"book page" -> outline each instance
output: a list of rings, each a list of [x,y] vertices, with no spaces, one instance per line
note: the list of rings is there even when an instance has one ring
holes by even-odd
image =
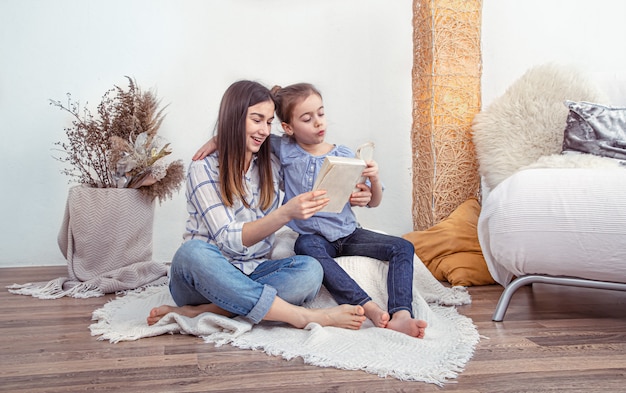
[[[356,151],[356,157],[365,161],[368,161],[373,160],[374,150],[375,146],[373,142],[366,142],[358,147]]]

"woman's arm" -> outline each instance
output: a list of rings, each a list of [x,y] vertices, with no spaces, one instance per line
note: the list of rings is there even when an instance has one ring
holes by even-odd
[[[309,192],[301,194],[262,217],[262,212],[257,209],[251,209],[231,207],[226,206],[216,185],[219,183],[218,173],[213,165],[216,161],[209,159],[209,161],[196,161],[190,166],[187,187],[189,202],[193,208],[190,212],[190,218],[187,224],[187,230],[194,235],[207,236],[220,244],[220,248],[228,249],[230,254],[240,254],[246,251],[241,248],[253,246],[269,236],[293,219],[305,219],[310,217],[328,204],[329,199],[323,197],[326,192],[322,191]]]
[[[245,246],[249,246],[255,244],[275,232],[283,226],[293,219],[308,219],[328,204],[329,199],[322,196],[326,194],[325,190],[307,192],[290,199],[287,203],[281,206],[267,215],[254,221],[248,222],[243,225],[242,234],[242,241]]]

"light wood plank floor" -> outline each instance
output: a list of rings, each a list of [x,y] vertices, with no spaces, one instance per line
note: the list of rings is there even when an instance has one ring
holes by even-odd
[[[0,392],[66,392],[89,391],[142,392],[490,392],[626,392],[626,292],[572,288],[539,284],[522,289],[515,295],[503,323],[491,322],[491,316],[502,288],[498,285],[469,288],[474,303],[458,308],[461,313],[472,318],[483,338],[463,373],[442,388],[421,382],[404,382],[391,378],[382,378],[359,371],[347,371],[306,365],[299,359],[288,361],[256,351],[242,350],[226,346],[216,348],[194,336],[168,335],[115,344],[98,340],[90,335],[91,313],[113,297],[109,295],[101,298],[44,300],[10,294],[5,288],[9,284],[48,280],[67,274],[64,266],[0,269]]]

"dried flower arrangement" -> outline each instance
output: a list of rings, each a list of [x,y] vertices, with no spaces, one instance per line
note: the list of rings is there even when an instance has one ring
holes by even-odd
[[[128,90],[116,86],[105,92],[94,116],[88,108],[80,106],[79,101],[72,101],[69,92],[67,105],[51,99],[50,104],[73,115],[72,126],[65,128],[68,141],[55,143],[65,155],[55,158],[70,165],[61,171],[79,183],[98,188],[136,188],[153,199],[158,198],[160,202],[172,197],[174,192],[180,187],[184,179],[184,169],[182,159],[166,164],[164,157],[171,154],[171,149],[157,133],[165,116],[154,91],[143,91],[132,78],[126,77],[128,81]]]

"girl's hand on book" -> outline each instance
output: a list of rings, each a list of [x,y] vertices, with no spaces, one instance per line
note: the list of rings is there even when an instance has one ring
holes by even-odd
[[[362,176],[369,178],[370,182],[374,183],[379,181],[379,168],[377,162],[373,160],[366,161],[367,166],[364,170],[362,174]]]
[[[361,183],[356,185],[358,191],[353,192],[350,197],[350,205],[353,206],[364,207],[368,205],[371,199],[372,195],[370,188],[365,183]]]

